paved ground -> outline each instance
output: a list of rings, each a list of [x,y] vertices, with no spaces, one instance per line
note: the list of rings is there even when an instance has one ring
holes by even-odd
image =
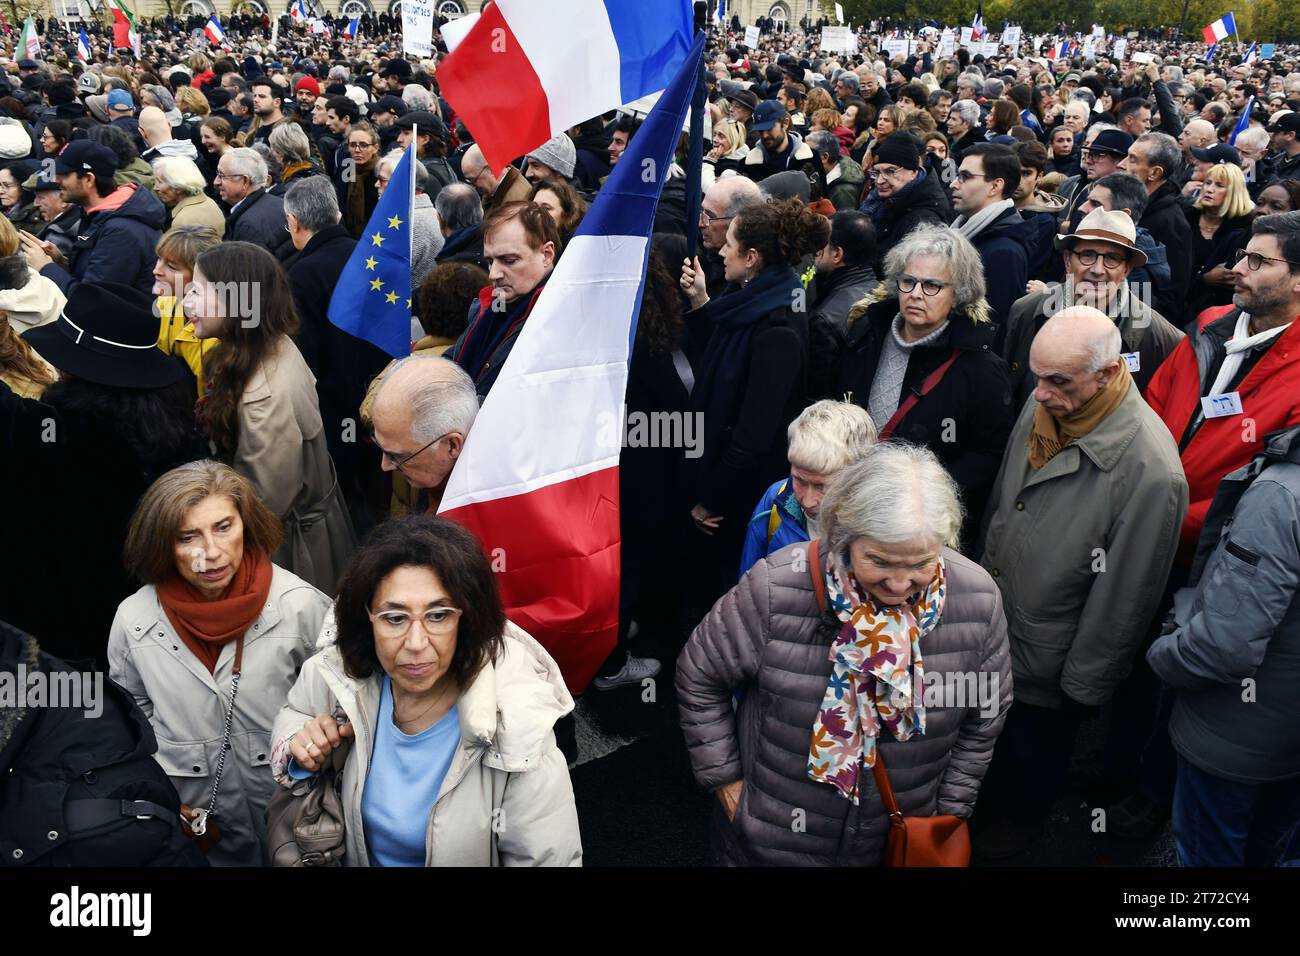
[[[579,702],[577,715],[579,760],[571,770],[582,827],[586,866],[702,866],[708,863],[708,824],[713,798],[694,783],[676,719],[676,704],[670,679],[661,676],[653,688],[653,700],[638,686],[602,693],[590,689]],[[1004,863],[1013,866],[1174,866],[1175,860],[1172,837],[1167,829],[1155,839],[1135,844],[1093,830],[1093,810],[1080,793],[1064,796],[1054,808],[1044,837],[1025,853]],[[1099,744],[1101,728],[1093,723],[1080,735],[1079,754],[1085,754]]]

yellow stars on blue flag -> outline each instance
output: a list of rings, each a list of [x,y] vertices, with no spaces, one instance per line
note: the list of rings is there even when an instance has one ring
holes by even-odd
[[[396,167],[334,289],[328,312],[329,321],[337,327],[377,346],[396,358],[410,354],[412,303],[413,295],[410,259],[412,204],[411,164],[414,160],[409,149]]]

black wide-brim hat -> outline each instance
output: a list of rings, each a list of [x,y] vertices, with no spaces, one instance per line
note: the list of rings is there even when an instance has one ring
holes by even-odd
[[[25,332],[23,338],[50,364],[77,377],[105,386],[136,389],[164,388],[181,380],[184,371],[179,362],[159,349],[160,319],[155,313],[153,297],[133,287],[118,283],[82,283],[75,287],[57,321]]]

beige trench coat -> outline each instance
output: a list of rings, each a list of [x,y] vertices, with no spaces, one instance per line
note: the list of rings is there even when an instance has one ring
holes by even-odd
[[[239,439],[232,466],[251,481],[264,504],[284,522],[284,541],[274,562],[302,577],[327,594],[334,595],[336,583],[355,546],[354,532],[327,448],[313,375],[293,342],[286,335],[250,379],[239,407]]]

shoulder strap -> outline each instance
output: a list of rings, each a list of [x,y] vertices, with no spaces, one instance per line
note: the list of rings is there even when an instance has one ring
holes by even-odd
[[[886,771],[881,750],[878,743],[874,754],[876,758],[872,769],[873,775],[885,809],[889,815],[902,817],[897,801]]]
[[[887,440],[904,417],[909,413],[919,400],[936,387],[960,355],[960,349],[954,349],[949,358],[926,377],[919,390],[909,393],[881,432],[879,437],[881,441]]]
[[[827,604],[826,597],[825,579],[820,565],[819,554],[819,540],[814,539],[809,542],[808,555],[810,575],[813,589],[817,602],[820,611],[824,612]]]
[[[770,510],[767,527],[767,542],[769,547],[774,537],[776,532],[779,528],[781,520],[778,505],[775,500]],[[781,486],[777,493],[778,497],[785,492],[788,486],[788,478]]]

